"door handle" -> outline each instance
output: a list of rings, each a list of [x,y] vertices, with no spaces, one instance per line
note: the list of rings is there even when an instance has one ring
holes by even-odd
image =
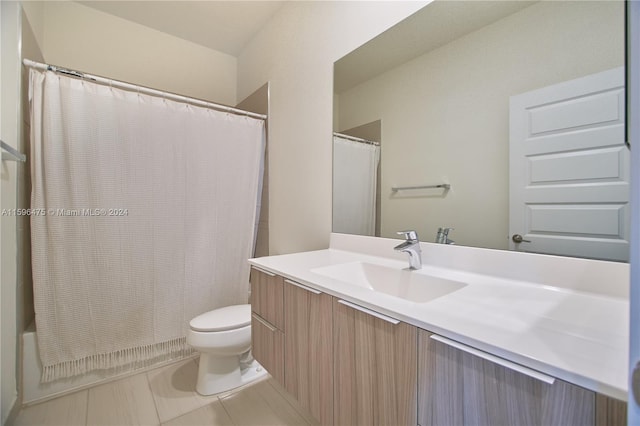
[[[251,268],[257,271],[272,277],[274,277],[277,275],[273,273],[264,269],[259,268],[255,266],[252,266]]]
[[[555,381],[555,378],[532,369],[485,352],[436,334],[431,334],[430,338],[445,344],[499,365],[509,369],[526,375],[533,378],[552,385]]]
[[[523,236],[519,234],[514,234],[512,237],[512,241],[515,243],[530,242],[532,241],[523,239]]]
[[[301,284],[291,280],[285,278],[284,282],[292,285],[302,289],[308,292],[318,295],[323,294],[320,291],[313,289]]]
[[[396,319],[379,313],[341,299],[338,299],[338,303],[349,307],[356,310],[390,323],[396,325],[400,323],[400,321]]]

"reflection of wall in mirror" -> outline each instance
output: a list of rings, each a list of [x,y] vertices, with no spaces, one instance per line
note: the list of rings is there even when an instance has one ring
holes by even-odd
[[[402,229],[416,229],[423,241],[431,241],[440,226],[453,227],[457,244],[502,249],[508,249],[508,192],[509,96],[623,65],[624,61],[624,3],[605,2],[540,2],[421,56],[375,78],[337,95],[337,131],[380,119],[382,123],[382,179],[381,237],[395,237],[395,232]],[[436,184],[444,181],[451,184],[451,189],[443,197],[441,192],[420,192],[398,197],[391,195],[391,186]]]

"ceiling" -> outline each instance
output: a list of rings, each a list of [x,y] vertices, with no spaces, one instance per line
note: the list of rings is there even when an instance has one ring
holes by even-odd
[[[499,1],[495,2],[475,1],[435,1],[394,27],[382,34],[336,63],[335,91],[339,93],[394,67],[532,4],[532,1]],[[76,1],[80,4],[203,46],[237,57],[246,45],[289,0],[195,0],[136,0],[132,1],[94,0]]]
[[[175,1],[140,0],[136,1],[77,1],[84,5],[101,11],[198,44],[237,57],[242,49],[286,2],[266,0],[258,1],[231,0],[225,1],[216,0],[202,1]]]

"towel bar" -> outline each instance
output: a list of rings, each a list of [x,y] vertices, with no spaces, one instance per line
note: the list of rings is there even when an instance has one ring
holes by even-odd
[[[392,187],[391,189],[394,193],[401,190],[410,190],[423,189],[440,188],[444,188],[445,190],[449,190],[451,186],[450,184],[439,184],[435,185],[430,185],[414,186],[396,187]]]
[[[18,161],[22,162],[26,162],[26,155],[21,153],[0,139],[0,146],[4,152],[2,152],[2,160]]]

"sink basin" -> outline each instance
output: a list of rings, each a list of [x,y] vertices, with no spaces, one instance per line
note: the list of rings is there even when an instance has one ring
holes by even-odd
[[[417,303],[424,303],[465,287],[468,284],[434,276],[423,273],[419,270],[415,271],[362,262],[353,262],[312,269],[311,272],[349,284],[355,285]]]

